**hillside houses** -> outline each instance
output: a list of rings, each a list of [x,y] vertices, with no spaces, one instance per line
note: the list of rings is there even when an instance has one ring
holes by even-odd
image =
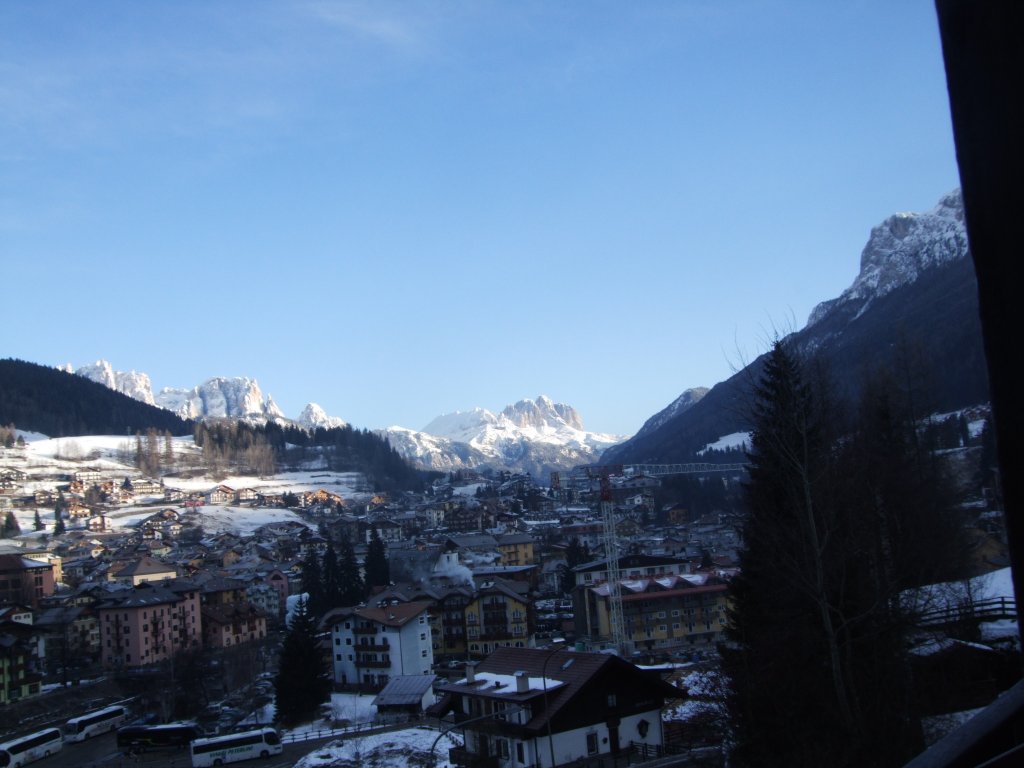
[[[27,581],[8,579],[6,599],[32,607],[42,641],[38,667],[51,673],[72,667],[69,657],[108,668],[133,669],[162,664],[177,651],[200,649],[222,653],[264,640],[283,620],[288,597],[303,591],[300,562],[310,553],[322,558],[328,547],[348,541],[360,566],[375,531],[386,544],[391,583],[367,598],[365,607],[423,604],[424,646],[416,646],[433,664],[484,658],[500,648],[531,649],[555,632],[599,646],[608,627],[600,589],[604,534],[596,508],[581,500],[566,505],[524,476],[489,483],[478,477],[467,487],[448,481],[422,494],[405,493],[345,498],[328,486],[295,492],[240,482],[176,485],[172,480],[90,468],[43,484],[23,470],[3,474],[4,496],[22,518],[40,508],[51,563],[34,565]],[[689,581],[664,588],[657,578],[693,575],[707,555],[720,566],[739,541],[728,521],[693,518],[684,525],[651,527],[637,508],[651,506],[648,486],[638,483],[621,493],[617,528],[622,552],[672,560],[676,570],[658,569],[641,592],[643,604],[688,588]],[[567,546],[574,541],[587,545],[590,566],[580,571],[582,613],[574,619],[569,609],[544,612],[558,617],[538,622],[537,600],[561,600]],[[339,684],[378,688],[389,678],[409,671],[384,665],[395,657],[363,649],[359,664],[339,674]],[[263,505],[280,507],[289,503],[288,517],[239,531],[204,526],[206,517],[227,507],[231,518],[241,520]],[[665,636],[642,615],[635,647],[656,650],[677,637],[671,610],[689,611],[689,604],[668,607]],[[692,632],[680,642],[704,642],[702,633],[720,631],[721,612],[706,626],[710,607],[696,603]],[[53,536],[52,507],[61,499],[67,532]],[[678,616],[681,633],[689,632],[689,613]],[[382,640],[390,631],[382,621],[377,635]]]

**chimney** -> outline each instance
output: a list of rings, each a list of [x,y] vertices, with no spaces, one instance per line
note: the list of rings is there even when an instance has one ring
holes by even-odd
[[[514,675],[516,683],[516,692],[519,694],[526,693],[529,689],[529,679],[524,671],[516,671]]]
[[[465,666],[465,678],[467,683],[475,683],[475,662],[467,662]]]

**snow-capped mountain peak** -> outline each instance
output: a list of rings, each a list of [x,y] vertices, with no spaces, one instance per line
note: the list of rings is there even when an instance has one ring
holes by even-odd
[[[861,255],[859,274],[851,285],[838,298],[820,303],[811,313],[807,324],[808,328],[818,322],[836,307],[846,304],[859,305],[862,312],[873,299],[883,296],[901,286],[915,281],[923,270],[966,256],[968,249],[962,197],[959,190],[954,190],[943,197],[932,210],[924,213],[897,213],[873,228]]]
[[[114,370],[109,362],[101,359],[90,365],[83,366],[74,371],[78,375],[104,385],[123,394],[150,405],[155,404],[150,377],[144,373],[139,373],[133,370],[128,372],[119,372]],[[64,370],[72,370],[69,363]]]
[[[602,450],[624,439],[617,436],[586,432],[578,412],[569,405],[555,402],[544,394],[534,400],[524,399],[507,406],[498,414],[479,407],[468,411],[458,411],[440,416],[431,421],[422,431],[429,436],[447,441],[449,450],[455,448],[478,463],[527,471],[546,471],[552,468],[564,468],[596,460]],[[410,459],[424,463],[423,445],[428,443],[434,451],[444,444],[419,439],[414,446],[409,434],[401,434],[396,430],[393,434],[393,445]]]
[[[565,426],[582,431],[583,427],[582,421],[578,413],[570,406],[559,403],[554,403],[548,396],[540,395],[534,400],[524,399],[503,409],[501,415],[519,427],[550,428],[558,428]]]
[[[297,420],[300,425],[313,429],[322,428],[328,429],[347,426],[347,422],[338,417],[330,416],[326,413],[322,407],[315,403],[309,403],[304,408]]]
[[[163,388],[156,396],[156,404],[173,411],[184,418],[194,419],[210,417],[256,418],[285,418],[283,414],[270,397],[265,398],[257,382],[245,377],[215,377],[192,389]]]

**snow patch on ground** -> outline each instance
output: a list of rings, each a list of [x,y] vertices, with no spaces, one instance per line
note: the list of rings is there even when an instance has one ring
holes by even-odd
[[[349,738],[332,742],[311,752],[295,764],[295,768],[362,768],[367,765],[376,768],[446,768],[449,764],[447,758],[449,748],[462,746],[460,741],[447,734],[440,737],[438,731],[420,727],[361,737]]]
[[[697,453],[701,456],[710,450],[745,449],[750,443],[751,433],[747,432],[738,432],[720,437],[716,442],[708,444]]]

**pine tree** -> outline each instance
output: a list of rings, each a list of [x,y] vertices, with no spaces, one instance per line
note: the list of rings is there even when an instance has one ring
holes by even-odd
[[[171,432],[168,430],[164,432],[164,447],[161,460],[162,462],[164,471],[168,471],[174,468],[174,456],[173,441]]]
[[[828,557],[839,554],[827,549],[833,525],[830,497],[830,436],[824,406],[804,379],[803,368],[782,342],[776,342],[766,359],[763,371],[755,388],[748,489],[748,517],[744,526],[739,574],[730,583],[732,605],[728,636],[733,645],[723,653],[724,667],[732,682],[731,717],[736,734],[738,764],[809,764],[823,760],[851,737],[854,715],[837,635],[836,618],[829,603],[826,576]]]
[[[915,398],[881,375],[867,385],[855,420],[849,426],[833,403],[824,378],[807,379],[808,368],[780,341],[767,357],[755,394],[747,500],[749,506],[739,573],[730,583],[729,644],[722,649],[723,667],[731,682],[730,708],[737,747],[734,756],[736,765],[900,765],[924,746],[911,685],[905,635],[913,623],[907,597],[911,588],[964,574],[966,548],[953,494],[929,445],[921,443],[912,405]]]
[[[288,727],[313,719],[320,704],[328,699],[330,686],[322,655],[317,645],[316,624],[308,609],[307,600],[300,600],[292,617],[279,657],[278,673],[275,682],[275,720]]]
[[[321,563],[322,581],[323,586],[324,612],[332,608],[341,606],[341,580],[340,567],[337,555],[332,544],[328,544]]]
[[[40,531],[45,530],[45,525],[42,521],[38,509],[36,509],[35,512],[33,526],[35,531]]]
[[[8,511],[4,520],[2,530],[2,534],[4,538],[11,538],[15,536],[20,535],[21,531],[19,523],[12,512]]]
[[[344,538],[341,543],[341,550],[339,556],[339,581],[341,592],[339,599],[340,606],[353,606],[361,603],[365,595],[365,587],[352,545],[348,539]]]
[[[321,565],[315,549],[309,548],[301,563],[302,587],[307,596],[308,601],[307,610],[316,618],[322,617],[323,613],[327,610],[327,604]]]
[[[377,529],[373,527],[365,561],[366,587],[367,591],[379,586],[387,586],[390,582],[390,574],[385,545]]]

